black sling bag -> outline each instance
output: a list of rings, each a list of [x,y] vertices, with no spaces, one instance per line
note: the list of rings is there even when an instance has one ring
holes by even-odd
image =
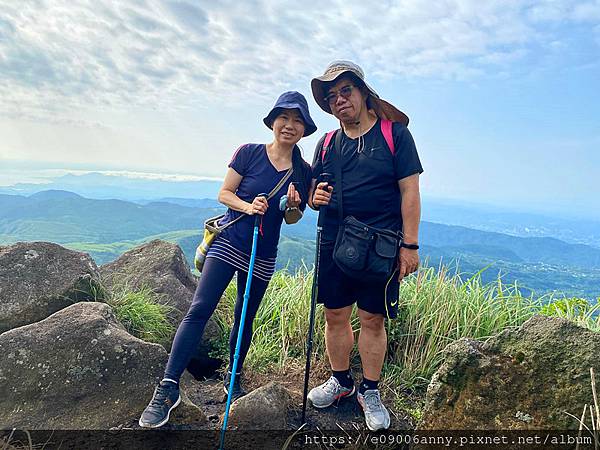
[[[386,229],[375,228],[362,222],[350,215],[344,218],[343,211],[343,197],[341,139],[342,130],[338,130],[334,142],[333,161],[337,190],[337,204],[339,227],[334,248],[333,259],[338,266],[346,275],[363,280],[377,282],[388,281],[397,269],[399,247],[401,240],[401,233]]]

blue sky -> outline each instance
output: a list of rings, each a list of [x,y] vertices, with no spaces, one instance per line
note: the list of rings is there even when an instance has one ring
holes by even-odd
[[[301,142],[308,160],[321,133],[336,127],[336,120],[319,110],[310,94],[309,83],[332,59],[351,59],[363,66],[370,84],[385,98],[406,112],[423,162],[422,192],[431,196],[510,205],[524,209],[555,209],[566,214],[600,216],[600,198],[597,180],[600,169],[600,1],[383,1],[374,6],[369,2],[285,2],[249,1],[201,2],[135,0],[118,2],[0,0],[0,185],[27,178],[40,169],[115,170],[220,177],[237,145],[247,142],[266,142],[272,136],[261,122],[277,96],[284,90],[297,89],[306,95],[320,132]]]

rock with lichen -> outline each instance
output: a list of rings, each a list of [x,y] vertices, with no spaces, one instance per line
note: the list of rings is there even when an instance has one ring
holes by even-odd
[[[428,389],[422,418],[418,426],[418,430],[501,429],[506,430],[579,429],[579,421],[574,417],[581,417],[585,405],[593,402],[590,368],[598,372],[600,368],[600,334],[581,327],[564,319],[534,316],[517,329],[508,330],[484,342],[463,338],[449,345],[444,352],[444,362],[434,375]]]
[[[76,302],[94,300],[99,289],[99,275],[97,266],[88,254],[69,250],[59,245],[47,242],[22,242],[9,246],[0,246],[0,333],[18,327],[36,322]]]
[[[162,346],[145,342],[130,335],[117,320],[108,304],[96,302],[80,302],[59,311],[39,322],[10,330],[0,335],[0,395],[2,406],[0,410],[0,429],[108,429],[129,419],[133,415],[140,414],[151,399],[154,387],[162,375],[168,355]]]

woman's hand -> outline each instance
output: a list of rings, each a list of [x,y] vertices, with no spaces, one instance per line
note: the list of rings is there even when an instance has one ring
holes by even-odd
[[[302,217],[302,211],[298,208],[301,202],[301,198],[293,183],[290,183],[288,187],[286,207],[284,215],[284,219],[287,224],[293,224],[298,222]]]
[[[313,197],[313,202],[312,202],[315,207],[325,206],[329,204],[331,198],[331,194],[333,190],[333,186],[330,185],[326,182],[322,182],[317,184]]]
[[[248,206],[245,212],[249,215],[256,215],[254,214],[264,215],[266,212],[268,207],[268,203],[265,197],[259,196],[254,199],[252,203],[248,203]]]
[[[298,208],[301,202],[301,198],[293,183],[290,183],[288,187],[287,196],[287,200],[286,207],[289,208]]]

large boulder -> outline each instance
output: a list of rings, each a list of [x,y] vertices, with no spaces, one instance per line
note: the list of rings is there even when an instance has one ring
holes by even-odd
[[[125,253],[115,261],[101,266],[100,271],[103,283],[110,289],[118,289],[126,285],[128,289],[133,290],[148,287],[158,294],[158,301],[172,308],[168,317],[175,330],[188,311],[197,285],[197,281],[191,272],[181,248],[175,244],[160,240],[154,240],[135,248]],[[218,326],[213,320],[209,320],[195,357],[199,359],[205,359],[212,348],[212,342],[216,341],[221,333]],[[169,344],[166,350],[170,350]]]
[[[101,266],[100,271],[103,282],[109,289],[117,288],[124,285],[133,290],[148,286],[155,292],[162,295],[162,303],[175,308],[174,315],[180,320],[189,307],[197,283],[190,271],[182,251],[176,244],[160,240],[155,240],[129,250],[114,261]]]
[[[232,403],[228,420],[228,424],[238,429],[247,430],[284,430],[287,426],[287,422],[288,410],[291,404],[292,400],[291,394],[281,383],[271,382],[266,385],[259,388]]]
[[[563,430],[580,428],[578,421],[570,415],[581,417],[585,404],[593,403],[590,367],[597,373],[600,369],[600,334],[578,326],[568,320],[538,316],[534,316],[517,329],[506,331],[484,343],[468,339],[461,339],[449,345],[444,352],[444,363],[434,375],[428,388],[422,419],[418,426],[419,430],[495,429],[510,430],[535,430],[546,429]]]
[[[10,330],[0,335],[0,395],[2,406],[0,410],[0,429],[106,429],[124,422],[141,413],[151,398],[155,386],[163,373],[168,355],[162,346],[145,342],[128,334],[118,321],[107,304],[96,302],[81,302],[68,307],[39,322]]]
[[[23,242],[8,246],[0,246],[0,333],[18,327],[36,322],[74,303],[89,300],[95,300],[99,287],[98,281],[99,275],[97,266],[89,255],[67,249],[56,244],[44,242]]]

